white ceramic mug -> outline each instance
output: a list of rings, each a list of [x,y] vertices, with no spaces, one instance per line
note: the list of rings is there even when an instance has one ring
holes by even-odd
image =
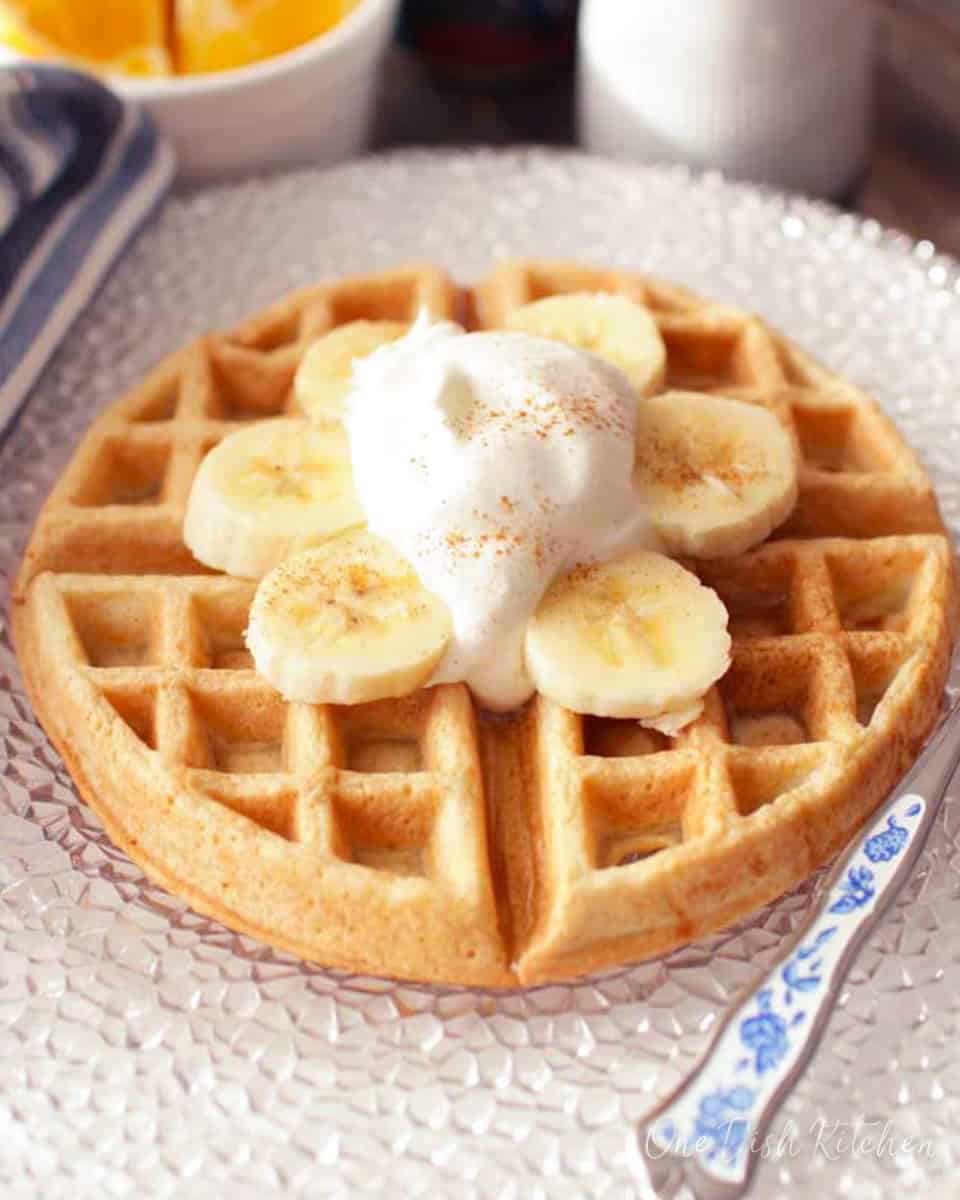
[[[868,0],[582,0],[579,31],[578,114],[581,139],[587,148],[604,153],[718,168],[732,175],[827,196],[843,193],[865,166],[870,143],[876,15]]]

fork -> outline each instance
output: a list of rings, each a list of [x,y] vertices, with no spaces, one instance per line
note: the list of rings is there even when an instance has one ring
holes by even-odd
[[[672,1196],[685,1182],[699,1200],[734,1200],[744,1194],[763,1147],[763,1133],[800,1076],[818,1044],[845,977],[858,952],[910,874],[960,761],[960,703],[957,699],[910,772],[864,830],[859,833],[816,889],[810,914],[762,977],[753,983],[721,1023],[707,1051],[675,1091],[641,1123],[638,1133],[641,1153],[655,1196]]]

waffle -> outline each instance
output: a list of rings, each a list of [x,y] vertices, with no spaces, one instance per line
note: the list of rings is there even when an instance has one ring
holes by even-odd
[[[95,422],[42,510],[14,591],[14,629],[26,682],[38,714],[78,785],[118,845],[164,886],[227,925],[323,964],[360,972],[445,983],[510,987],[566,977],[664,952],[743,916],[798,882],[842,847],[910,763],[936,718],[956,620],[953,558],[924,469],[874,402],[751,317],[658,281],[570,264],[515,261],[500,264],[482,284],[459,292],[438,269],[419,267],[308,288],[231,333],[208,336],[175,356]],[[627,721],[582,717],[539,696],[515,715],[492,715],[476,708],[463,685],[444,685],[398,700],[346,707],[286,703],[254,670],[242,638],[254,584],[210,572],[191,558],[180,536],[190,482],[205,451],[241,423],[287,410],[296,366],[309,340],[339,323],[363,317],[410,320],[421,306],[476,327],[496,327],[511,307],[551,294],[582,290],[622,292],[650,306],[668,347],[668,386],[712,391],[770,407],[795,435],[801,452],[800,502],[773,539],[739,559],[686,564],[719,593],[730,612],[732,667],[709,694],[703,716],[672,740]]]

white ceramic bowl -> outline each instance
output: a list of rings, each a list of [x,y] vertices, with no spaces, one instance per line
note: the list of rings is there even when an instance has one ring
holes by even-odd
[[[174,78],[146,79],[112,76],[108,82],[121,96],[143,103],[177,148],[180,181],[199,182],[285,167],[328,164],[358,153],[369,142],[381,60],[393,30],[399,0],[363,0],[334,28],[298,48],[257,63],[229,71]]]

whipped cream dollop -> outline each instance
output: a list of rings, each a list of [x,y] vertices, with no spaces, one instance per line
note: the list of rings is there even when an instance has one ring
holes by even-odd
[[[524,665],[523,641],[526,625],[554,577],[577,564],[608,559],[629,550],[656,546],[656,539],[632,480],[637,396],[623,373],[600,357],[564,344],[513,332],[467,332],[451,322],[431,324],[422,314],[407,335],[355,364],[344,420],[349,436],[354,481],[370,527],[409,559],[425,587],[445,600],[453,619],[453,639],[431,682],[465,681],[483,705],[504,710],[523,703],[535,691]]]

